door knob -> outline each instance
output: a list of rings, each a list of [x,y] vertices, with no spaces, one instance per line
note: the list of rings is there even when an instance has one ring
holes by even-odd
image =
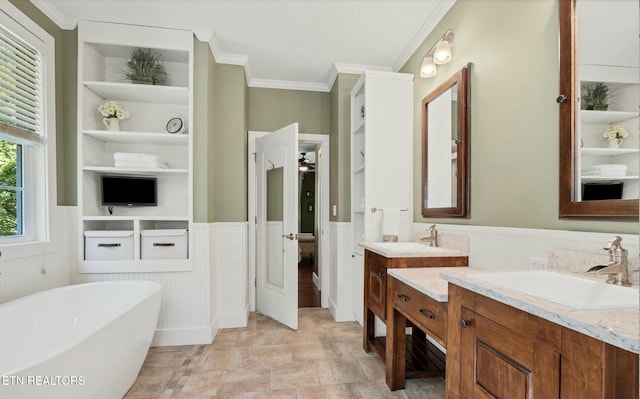
[[[296,234],[291,233],[287,235],[282,235],[283,238],[286,238],[290,240],[294,240],[297,239],[297,234]]]
[[[465,328],[469,326],[471,323],[470,321],[465,319],[461,319],[459,323],[461,327],[461,328]]]
[[[566,95],[559,95],[556,100],[558,104],[567,102],[568,98]]]

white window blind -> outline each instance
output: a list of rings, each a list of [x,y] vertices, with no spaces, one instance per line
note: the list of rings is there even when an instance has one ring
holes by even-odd
[[[41,58],[38,51],[0,25],[0,139],[6,139],[23,144],[32,145],[40,143],[42,130],[41,119],[41,93],[42,89]]]

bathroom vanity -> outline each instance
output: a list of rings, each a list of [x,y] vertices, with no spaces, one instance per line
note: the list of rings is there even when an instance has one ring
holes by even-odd
[[[573,309],[474,278],[471,271],[468,275],[443,273],[443,278],[449,281],[446,334],[447,351],[446,380],[447,398],[491,398],[500,397],[584,399],[638,398],[638,352],[639,348],[637,307],[609,310]]]
[[[395,359],[395,354],[389,355],[388,345],[389,322],[391,318],[393,305],[397,302],[395,295],[396,286],[389,274],[389,270],[398,269],[444,267],[463,267],[468,265],[468,255],[462,252],[410,242],[378,243],[360,243],[365,250],[363,340],[363,347],[365,351],[375,350],[382,359]],[[408,373],[412,377],[422,377],[440,375],[444,372],[444,358],[440,351],[432,350],[432,344],[425,339],[425,331],[414,327],[412,334],[406,338],[403,333],[401,337],[409,342]],[[430,327],[429,332],[438,337],[440,343],[444,343],[444,326],[442,322],[446,316],[446,310],[443,304],[433,303],[415,308],[413,302],[406,301],[405,305],[412,312],[420,313],[420,309],[429,308],[429,315],[437,315],[421,322]],[[386,336],[376,336],[376,316],[386,327]],[[441,366],[424,367],[426,357],[439,357],[433,360]],[[398,286],[405,298],[409,295],[413,295],[409,286]]]

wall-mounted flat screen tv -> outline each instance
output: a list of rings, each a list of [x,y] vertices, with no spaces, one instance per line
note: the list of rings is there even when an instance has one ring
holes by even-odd
[[[103,206],[126,206],[130,207],[137,206],[157,206],[157,181],[155,177],[116,176],[114,175],[101,175],[101,198]]]

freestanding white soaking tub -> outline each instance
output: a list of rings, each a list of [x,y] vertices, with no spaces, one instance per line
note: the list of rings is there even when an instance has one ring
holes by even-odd
[[[134,382],[147,354],[158,321],[161,285],[150,281],[109,281],[74,285],[44,291],[8,302],[0,305],[0,398],[15,399],[121,399]]]

